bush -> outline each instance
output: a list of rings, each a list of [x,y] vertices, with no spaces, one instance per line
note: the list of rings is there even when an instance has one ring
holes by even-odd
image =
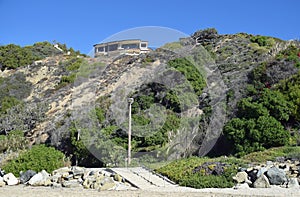
[[[1,97],[0,100],[0,114],[6,113],[7,110],[21,103],[22,102],[14,97],[9,96],[5,96],[1,101]]]
[[[33,55],[31,51],[26,48],[23,48],[17,45],[11,44],[4,46],[0,46],[0,66],[1,64],[3,68],[0,69],[4,70],[6,68],[10,69],[14,69],[20,66],[23,66],[32,64],[32,62],[39,59],[39,58]]]
[[[263,151],[255,152],[248,154],[242,157],[243,160],[247,160],[247,162],[254,162],[263,163],[267,161],[275,161],[277,157],[281,157],[299,159],[300,153],[300,147],[298,146],[293,147],[287,146],[283,146],[285,147],[281,147],[271,148]]]
[[[256,119],[245,119],[235,118],[231,120],[225,125],[224,129],[224,133],[227,138],[232,142],[233,147],[233,153],[237,156],[242,156],[246,154],[251,152],[264,150],[266,148],[276,147],[284,145],[287,145],[289,141],[290,135],[278,121],[274,118],[270,116],[261,116]]]
[[[37,124],[45,119],[46,115],[45,113],[49,110],[48,105],[46,102],[40,103],[35,102],[37,103],[25,103],[14,106],[8,109],[4,115],[3,113],[0,117],[0,133],[4,133],[6,134],[14,130],[20,130],[24,132],[25,133],[30,131],[35,128]]]
[[[191,158],[177,160],[170,163],[156,170],[157,172],[162,174],[166,176],[175,182],[180,184],[182,186],[197,188],[221,188],[232,187],[234,184],[232,177],[237,173],[238,166],[244,166],[244,163],[237,159],[233,158],[214,158],[214,159],[195,157],[189,157]],[[218,162],[224,164],[224,171],[219,175],[215,175],[211,174],[207,175],[200,171],[196,172],[195,169],[202,165],[206,163],[217,163]],[[208,167],[213,167],[213,165]]]
[[[32,90],[33,86],[30,82],[26,81],[26,77],[24,73],[18,72],[15,73],[9,77],[5,78],[0,78],[0,101],[1,103],[4,98],[4,97],[8,97],[12,98],[13,97],[16,99],[21,100],[28,97],[30,94]]]
[[[186,176],[182,179],[179,181],[179,185],[184,186],[200,189],[203,188],[230,188],[234,186],[234,184],[232,181],[228,181],[226,177],[224,176],[219,176],[211,175],[203,176],[198,173],[194,174],[196,175],[188,176]]]
[[[254,36],[250,38],[250,40],[252,43],[256,43],[261,47],[272,47],[275,43],[274,39],[270,37],[262,36]]]
[[[89,150],[87,146],[80,137],[85,134],[83,131],[83,133],[79,133],[79,131],[77,130],[75,122],[72,122],[72,123],[69,129],[70,135],[70,144],[69,144],[73,158],[72,159],[73,164],[75,165],[79,165],[87,167],[99,167],[103,166],[103,163],[96,158],[94,156]]]
[[[0,168],[3,168],[6,172],[10,172],[15,175],[19,175],[20,171],[22,171],[33,170],[38,172],[42,170],[46,170],[47,172],[51,172],[54,170],[64,166],[64,159],[65,157],[63,153],[59,151],[52,147],[48,147],[45,145],[34,145],[31,149],[26,151],[22,153],[15,159],[11,161],[5,165]]]
[[[168,65],[173,68],[174,68],[182,74],[183,74],[193,88],[197,96],[199,96],[202,94],[202,90],[206,87],[206,82],[203,76],[199,71],[188,59],[184,58],[178,58],[168,62]]]
[[[25,139],[24,134],[22,131],[18,130],[13,130],[15,131],[11,131],[8,135],[0,135],[0,152],[11,151],[9,150],[15,151],[27,148],[28,144],[28,142],[26,138]]]

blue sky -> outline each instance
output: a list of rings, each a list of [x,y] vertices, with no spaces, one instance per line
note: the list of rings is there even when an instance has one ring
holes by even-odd
[[[71,0],[0,0],[0,44],[5,44],[14,43],[22,46],[31,45],[36,42],[43,41],[58,41],[84,53],[88,53],[92,49],[92,45],[101,41],[114,34],[127,29],[143,26],[159,26],[171,28],[178,30],[189,35],[198,30],[210,27],[215,27],[220,34],[228,34],[242,32],[264,35],[268,35],[280,38],[286,40],[300,38],[300,19],[299,15],[300,7],[300,0],[251,0],[246,1],[238,0],[227,0],[221,1],[212,0],[208,1],[196,0],[139,0],[87,0],[83,1]]]

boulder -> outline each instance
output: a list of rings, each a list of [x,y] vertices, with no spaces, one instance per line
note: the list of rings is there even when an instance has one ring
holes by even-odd
[[[106,182],[97,190],[99,191],[103,191],[113,189],[116,185],[116,183],[112,182]]]
[[[253,170],[249,172],[247,172],[249,179],[252,183],[256,181],[257,177],[258,170],[256,169]]]
[[[252,184],[252,183],[248,178],[248,174],[245,172],[239,172],[232,178],[238,183],[245,183]]]
[[[262,167],[258,170],[257,174],[257,178],[258,178],[266,173],[264,172],[267,172],[268,168],[266,167]]]
[[[35,171],[31,170],[27,170],[26,172],[22,173],[21,172],[20,179],[20,183],[24,184],[25,183],[29,181],[36,173]]]
[[[122,182],[122,178],[123,179],[121,175],[117,174],[114,175],[114,180],[118,182]]]
[[[64,168],[60,168],[58,169],[53,171],[52,174],[55,175],[57,174],[61,176],[65,173],[68,173],[69,175],[70,169],[69,167],[62,167]]]
[[[233,187],[235,188],[233,189],[249,189],[250,188],[248,184],[246,183],[239,183]]]
[[[0,177],[3,177],[5,175],[5,171],[0,168]]]
[[[53,183],[57,183],[61,182],[61,175],[60,174],[56,174],[54,175],[53,175],[49,177],[50,179]]]
[[[7,185],[16,185],[20,182],[19,181],[12,173],[7,173],[9,174],[5,174],[3,177],[4,183],[5,181]]]
[[[4,178],[0,176],[0,187],[2,187],[6,185],[6,184],[3,179]]]
[[[7,184],[3,181],[0,181],[0,187],[2,187],[6,185]]]
[[[287,183],[287,179],[286,174],[284,171],[284,170],[278,168],[274,166],[275,167],[271,167],[266,173],[267,176],[271,185],[281,185]]]
[[[49,174],[44,170],[42,170],[42,171],[36,174],[30,179],[28,183],[30,184],[28,185],[35,186],[50,186],[52,183],[50,179]]]
[[[288,183],[288,188],[295,188],[299,189],[299,183],[297,178],[290,178],[289,182]]]
[[[81,189],[82,185],[76,180],[72,180],[68,181],[64,181],[62,184],[63,187],[70,188],[79,188],[80,187]]]
[[[84,174],[84,168],[80,167],[74,167],[76,166],[72,167],[71,169],[73,173],[73,178],[78,179],[78,178],[82,178]]]
[[[91,188],[91,184],[94,183],[88,179],[85,179],[83,183],[82,184],[83,188],[87,189]]]
[[[51,187],[54,188],[61,188],[63,186],[61,184],[56,182],[52,182]]]
[[[261,176],[257,178],[253,185],[254,188],[270,188],[270,184],[268,179],[265,175],[261,175]]]

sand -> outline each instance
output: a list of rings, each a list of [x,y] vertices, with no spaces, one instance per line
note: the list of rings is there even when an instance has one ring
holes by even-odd
[[[40,187],[35,187],[20,185],[16,186],[6,186],[0,188],[0,197],[16,197],[20,196],[25,197],[86,197],[97,197],[101,196],[118,197],[170,197],[194,197],[198,196],[209,197],[226,197],[233,196],[231,197],[242,196],[272,196],[293,197],[300,196],[300,189],[273,188],[259,189],[238,189],[238,190],[229,188],[223,189],[219,189],[213,188],[196,190],[192,192],[180,191],[169,191],[166,188],[158,189],[155,191],[148,190],[122,191],[103,191],[99,192],[95,190],[90,189],[72,188],[62,188]]]

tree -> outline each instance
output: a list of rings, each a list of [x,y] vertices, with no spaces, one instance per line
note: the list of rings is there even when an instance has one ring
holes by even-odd
[[[267,148],[280,146],[288,144],[290,136],[289,132],[285,130],[281,123],[277,121],[274,117],[268,116],[261,116],[256,119],[245,119],[235,118],[231,120],[225,125],[224,129],[224,133],[228,139],[232,142],[233,148],[233,153],[238,156],[241,156],[251,152],[263,150],[263,149]]]
[[[276,118],[277,120],[282,121],[288,121],[293,109],[294,109],[294,105],[286,99],[282,93],[276,90],[264,89],[259,100],[262,105],[269,110],[270,115]]]

